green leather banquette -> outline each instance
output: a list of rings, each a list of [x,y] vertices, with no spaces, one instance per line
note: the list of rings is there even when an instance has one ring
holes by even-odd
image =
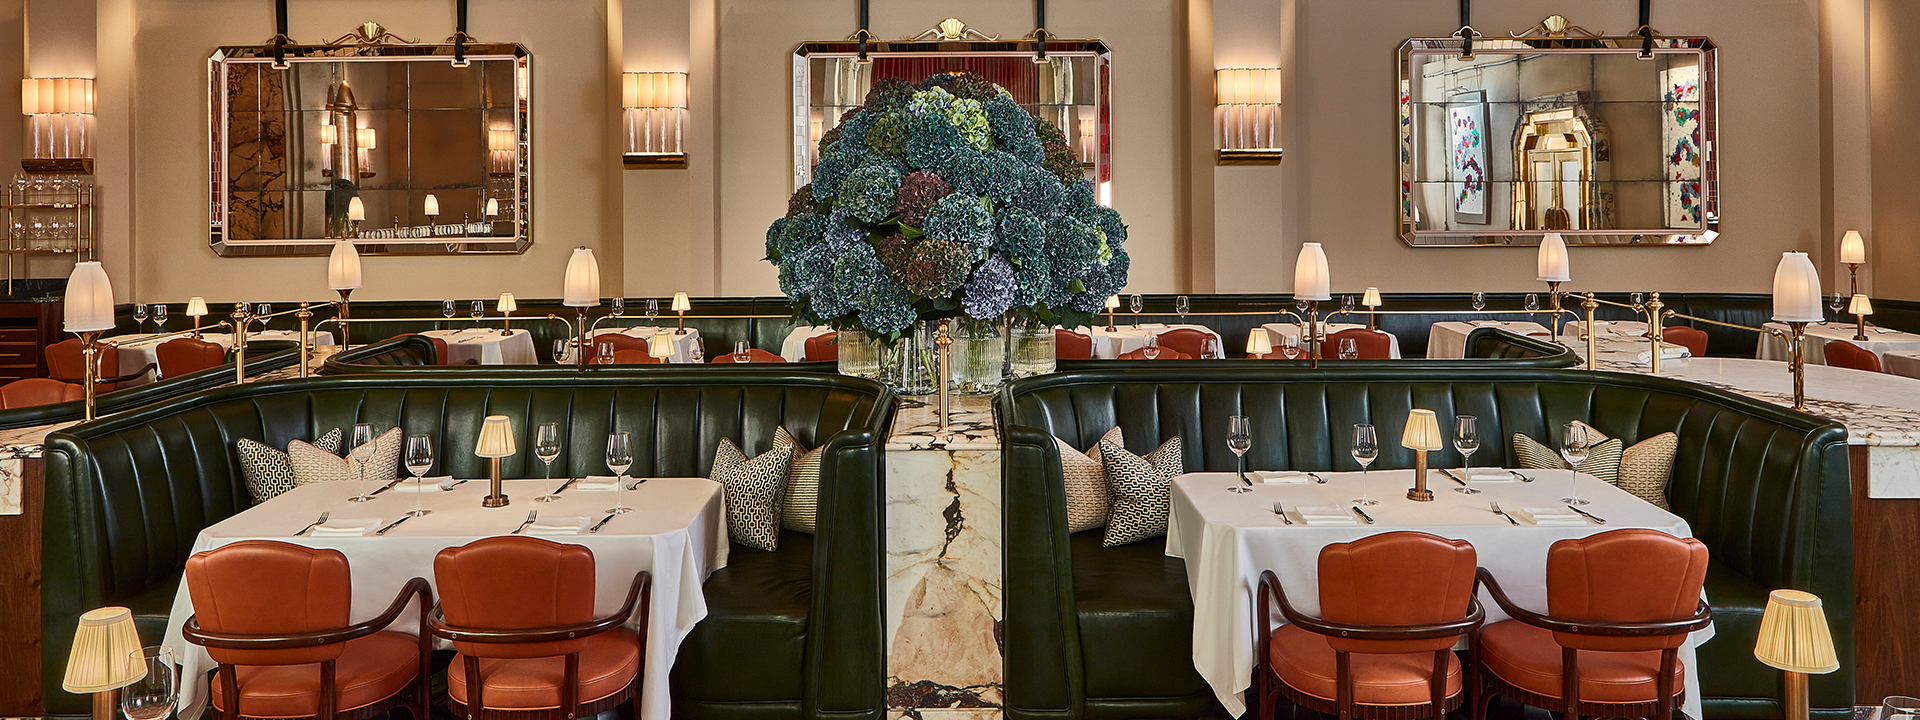
[[[750,455],[769,449],[776,427],[784,427],[809,448],[824,444],[817,534],[784,533],[777,554],[735,545],[726,566],[705,582],[708,612],[683,642],[672,678],[676,716],[691,718],[880,720],[883,710],[882,452],[894,401],[883,385],[862,379],[742,368],[701,369],[530,378],[515,373],[326,378],[221,388],[81,425],[50,437],[47,444],[42,644],[47,712],[56,715],[85,714],[89,699],[62,691],[60,674],[79,613],[111,603],[131,606],[147,642],[158,641],[194,538],[201,529],[245,509],[251,503],[232,445],[242,436],[278,446],[361,421],[431,435],[440,448],[472,447],[485,415],[509,415],[525,449],[536,424],[559,421],[570,438],[602,438],[614,426],[648,440],[635,444],[634,476],[707,476],[720,438],[733,438]],[[569,442],[559,463],[572,474],[606,473],[601,442]],[[484,478],[483,460],[469,453],[444,452],[432,473]],[[539,478],[541,464],[525,451],[504,460],[503,475]]]
[[[1163,538],[1103,549],[1097,530],[1068,535],[1057,437],[1083,451],[1114,426],[1123,428],[1129,451],[1145,454],[1170,437],[1182,437],[1186,470],[1231,471],[1236,465],[1224,439],[1227,416],[1245,414],[1265,429],[1247,457],[1249,468],[1355,471],[1341,434],[1353,423],[1371,422],[1385,438],[1398,438],[1410,408],[1477,415],[1499,463],[1516,465],[1507,437],[1516,431],[1540,438],[1567,421],[1580,419],[1630,443],[1670,430],[1681,439],[1668,493],[1670,504],[1713,553],[1706,587],[1717,634],[1698,654],[1705,715],[1711,718],[1775,718],[1783,716],[1781,674],[1757,662],[1752,653],[1768,591],[1778,588],[1803,589],[1822,596],[1841,657],[1840,671],[1811,679],[1814,715],[1839,720],[1852,714],[1855,599],[1846,432],[1826,420],[1708,388],[1655,377],[1565,370],[1369,367],[1326,362],[1320,369],[1168,366],[1090,370],[1017,380],[1002,392],[997,409],[1003,440],[1006,708],[1013,720],[1193,717],[1213,706],[1212,693],[1192,667],[1192,601],[1182,560],[1163,556]],[[1384,441],[1376,468],[1411,468],[1414,452]],[[1433,454],[1435,466],[1459,465],[1457,454]]]
[[[226,364],[142,385],[100,394],[96,403],[96,414],[102,416],[158,402],[189,393],[230,383],[235,379],[235,369],[230,355]],[[80,420],[85,416],[82,400],[0,410],[0,429],[24,428]],[[294,343],[275,341],[262,341],[250,344],[245,370],[248,377],[293,367],[298,361]]]

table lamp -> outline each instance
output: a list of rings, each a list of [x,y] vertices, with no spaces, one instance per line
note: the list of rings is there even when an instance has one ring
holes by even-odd
[[[1553,312],[1550,329],[1556,337],[1559,333],[1559,320],[1558,313],[1561,308],[1559,287],[1561,283],[1570,281],[1570,261],[1566,245],[1560,233],[1550,232],[1544,236],[1537,253],[1537,280],[1548,284],[1550,292],[1550,307]]]
[[[1819,597],[1803,591],[1782,589],[1772,591],[1765,608],[1754,653],[1758,661],[1786,672],[1786,720],[1807,720],[1809,713],[1807,675],[1831,673],[1839,668],[1835,648]]]
[[[1367,287],[1363,295],[1361,304],[1366,307],[1371,311],[1383,305],[1381,295],[1377,287]],[[1369,313],[1368,326],[1369,330],[1378,330],[1377,316]]]
[[[653,357],[665,362],[675,354],[672,335],[660,332],[653,335],[648,342],[648,354]]]
[[[1109,321],[1105,330],[1110,333],[1118,331],[1114,321],[1114,315],[1120,305],[1120,299],[1117,294],[1108,296],[1104,302],[1104,307],[1107,312]]]
[[[1853,294],[1848,312],[1856,316],[1856,332],[1852,339],[1858,341],[1864,341],[1869,339],[1865,332],[1865,316],[1873,314],[1873,311],[1870,300],[1865,294]]]
[[[566,269],[563,294],[563,306],[576,308],[578,317],[577,337],[575,343],[577,369],[584,370],[586,362],[587,328],[584,309],[597,306],[600,296],[600,285],[598,269],[592,250],[583,246],[573,250]]]
[[[1308,242],[1303,244],[1297,257],[1295,270],[1294,299],[1308,302],[1307,316],[1304,320],[1302,340],[1307,344],[1310,367],[1317,367],[1320,345],[1324,338],[1323,326],[1317,315],[1317,302],[1331,299],[1328,261],[1320,243]]]
[[[1839,261],[1849,267],[1850,277],[1850,287],[1849,294],[1858,295],[1857,272],[1859,266],[1867,263],[1863,237],[1857,230],[1848,230],[1844,235],[1840,245],[1839,254]]]
[[[115,328],[113,291],[108,277],[99,261],[77,262],[70,276],[64,299],[64,331],[80,335],[83,345],[84,420],[95,419],[96,387],[99,376],[99,338],[102,332]]]
[[[1403,446],[1416,451],[1415,486],[1407,492],[1408,499],[1418,501],[1434,501],[1435,495],[1427,486],[1427,452],[1444,449],[1435,413],[1431,410],[1414,409],[1410,411],[1401,442]]]
[[[208,314],[208,309],[203,297],[195,296],[190,298],[185,312],[192,320],[193,328],[193,337],[197,339],[202,338],[200,322],[200,318]]]
[[[365,204],[359,196],[350,198],[347,213],[347,218],[350,224],[349,238],[358,237],[361,222],[365,220]]]
[[[1249,357],[1262,358],[1273,352],[1270,336],[1263,328],[1255,328],[1249,335],[1246,351]]]
[[[670,309],[679,314],[679,325],[674,335],[686,335],[686,330],[684,324],[684,314],[691,309],[689,296],[684,292],[676,292],[673,296]]]
[[[517,310],[517,301],[512,293],[502,293],[496,304],[496,308],[503,316],[503,328],[501,334],[504,336],[511,335],[510,318],[511,313]]]
[[[142,647],[130,609],[123,607],[104,607],[87,612],[80,617],[62,686],[69,693],[93,695],[93,720],[113,720],[117,715],[114,691],[145,678],[146,664],[129,662],[130,657]]]
[[[482,506],[489,508],[502,507],[509,504],[509,497],[503,493],[500,463],[502,458],[512,456],[517,452],[510,417],[503,415],[490,415],[485,417],[475,450],[477,456],[490,459],[489,494],[482,500]]]
[[[1806,324],[1825,320],[1822,304],[1822,290],[1818,272],[1805,252],[1784,252],[1781,260],[1777,266],[1773,284],[1773,301],[1772,320],[1788,324],[1790,330],[1786,333],[1774,332],[1788,340],[1788,356],[1794,383],[1794,410],[1805,410],[1804,382],[1805,378],[1804,335]]]
[[[428,219],[429,225],[433,224],[440,213],[440,208],[436,196],[432,194],[428,194],[424,202],[423,213]]]
[[[499,213],[499,204],[497,198],[488,198],[483,211],[483,215],[487,218],[489,222],[493,221]]]
[[[340,344],[343,351],[349,346],[350,336],[348,330],[350,292],[362,286],[361,264],[356,245],[349,239],[341,239],[336,241],[330,254],[328,271],[329,287],[340,295],[340,308],[337,321],[340,326],[342,335]]]

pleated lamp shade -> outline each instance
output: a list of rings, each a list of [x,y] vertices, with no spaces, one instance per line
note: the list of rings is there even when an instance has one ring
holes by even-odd
[[[100,262],[96,261],[77,262],[71,274],[64,300],[64,330],[75,333],[111,330],[115,325],[113,308],[114,302],[110,281]]]
[[[1104,302],[1104,307],[1108,309],[1116,309],[1120,307],[1120,299],[1118,295],[1109,295]]]
[[[1319,242],[1304,242],[1297,258],[1294,291],[1295,299],[1314,301],[1323,301],[1330,300],[1330,271],[1327,258]]]
[[[131,613],[127,607],[104,607],[87,612],[80,617],[63,683],[64,690],[77,694],[95,693],[123,687],[145,677],[146,664],[131,662],[131,655],[142,648]]]
[[[1362,305],[1371,308],[1383,305],[1381,294],[1377,287],[1367,287],[1363,295]]]
[[[1783,322],[1818,322],[1824,320],[1820,276],[1805,252],[1785,252],[1776,269],[1773,286],[1773,320]]]
[[[673,336],[668,333],[658,333],[649,339],[648,351],[650,356],[663,359],[674,356]]]
[[[1422,409],[1412,409],[1402,438],[1402,445],[1408,449],[1434,451],[1444,449],[1444,444],[1434,411]]]
[[[600,281],[597,263],[591,249],[584,247],[574,249],[566,269],[563,299],[563,305],[570,307],[597,307],[600,296]]]
[[[1255,328],[1249,335],[1246,351],[1249,356],[1263,356],[1272,352],[1271,339],[1265,329]]]
[[[492,458],[513,456],[517,452],[511,419],[504,415],[489,415],[484,420],[480,435],[476,444],[475,454],[480,457]]]
[[[670,310],[674,312],[686,312],[691,310],[690,299],[687,293],[683,292],[678,292],[674,294],[671,303]]]
[[[1848,312],[1848,314],[1859,315],[1869,315],[1873,314],[1873,308],[1867,295],[1857,294],[1852,297]]]
[[[1806,674],[1823,674],[1835,671],[1839,666],[1834,645],[1819,597],[1802,591],[1781,589],[1771,592],[1765,609],[1754,654],[1762,662],[1777,669]]]
[[[203,297],[197,296],[193,296],[188,302],[185,315],[192,317],[201,317],[208,315],[208,309]]]
[[[349,238],[336,241],[330,255],[328,272],[329,288],[336,291],[358,289],[362,284],[361,262],[355,244]]]
[[[513,293],[502,293],[497,302],[496,309],[498,312],[505,313],[517,311],[517,302]]]

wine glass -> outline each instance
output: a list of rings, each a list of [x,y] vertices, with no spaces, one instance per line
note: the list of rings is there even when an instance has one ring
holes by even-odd
[[[164,646],[147,646],[131,652],[124,660],[144,676],[121,689],[121,709],[128,720],[162,720],[173,713],[177,696],[174,655],[171,648]]]
[[[478,329],[478,323],[484,319],[486,311],[484,301],[476,300],[471,303],[470,313],[471,317],[476,323],[476,329]]]
[[[1915,720],[1916,716],[1920,716],[1920,699],[1908,696],[1893,695],[1885,698],[1882,705],[1879,720]]]
[[[738,363],[747,363],[751,362],[750,349],[745,341],[736,341],[732,358],[733,362]]]
[[[1644,293],[1638,292],[1630,293],[1630,298],[1631,304],[1637,307],[1643,304],[1644,300]]]
[[[1538,298],[1537,294],[1526,294],[1524,308],[1529,312],[1536,312],[1539,308]]]
[[[705,357],[703,343],[698,341],[693,341],[688,348],[688,354],[689,362],[695,364],[705,363]]]
[[[1229,492],[1242,493],[1251,492],[1250,482],[1245,473],[1245,465],[1244,454],[1250,450],[1251,444],[1250,426],[1249,417],[1235,415],[1229,417],[1227,444],[1230,450],[1235,454],[1237,462],[1237,475],[1242,483],[1229,488]]]
[[[1837,290],[1834,296],[1830,301],[1829,306],[1837,317],[1846,304],[1846,297],[1844,293]],[[1823,320],[1821,324],[1827,324]]]
[[[1144,340],[1144,344],[1142,350],[1142,355],[1149,360],[1156,360],[1159,356],[1161,351],[1156,335],[1147,335]]]
[[[1300,354],[1300,339],[1298,335],[1284,334],[1281,337],[1281,346],[1280,353],[1286,359],[1290,360],[1297,359]]]
[[[1184,295],[1176,296],[1175,305],[1176,312],[1180,317],[1181,323],[1185,325],[1186,316],[1190,311],[1190,302],[1188,296]]]
[[[163,331],[164,326],[168,319],[168,313],[167,306],[156,302],[153,306],[152,314],[156,325],[156,331],[159,332]]]
[[[1362,487],[1362,498],[1351,501],[1356,505],[1369,506],[1379,504],[1368,496],[1366,485],[1366,475],[1369,465],[1377,459],[1379,448],[1375,427],[1370,424],[1354,424],[1353,429],[1353,437],[1350,452],[1355,461],[1361,465],[1363,474],[1360,483]]]
[[[614,297],[611,302],[610,315],[617,318],[623,316],[626,309],[626,305],[623,297]]]
[[[1571,421],[1564,427],[1561,455],[1574,472],[1570,489],[1570,495],[1561,499],[1563,503],[1573,506],[1588,505],[1589,501],[1580,497],[1577,491],[1578,467],[1589,455],[1591,441],[1583,425]]]
[[[659,303],[658,299],[648,299],[646,306],[645,314],[649,319],[649,324],[653,323],[651,319],[656,317],[659,312]]]
[[[449,299],[443,300],[441,312],[445,319],[450,320],[454,318],[457,314],[456,301]]]
[[[1471,299],[1471,306],[1476,311],[1483,311],[1486,305],[1484,292],[1473,292]]]
[[[375,453],[375,438],[371,424],[357,422],[352,429],[349,455],[356,462],[361,491],[358,495],[349,498],[349,502],[366,502],[373,499],[372,495],[366,491],[366,480],[365,467]]]
[[[1477,429],[1477,417],[1469,415],[1457,415],[1453,440],[1454,447],[1463,457],[1462,482],[1466,483],[1454,489],[1463,494],[1475,494],[1481,491],[1471,486],[1471,456],[1480,446],[1480,439]]]
[[[612,341],[601,341],[597,343],[595,363],[605,365],[614,363],[614,347]]]
[[[1341,299],[1340,308],[1343,313],[1353,313],[1355,305],[1355,298],[1351,295],[1343,295]]]
[[[535,442],[535,456],[545,464],[545,477],[550,483],[552,463],[559,457],[561,450],[560,428],[558,422],[549,422],[538,425]],[[535,502],[552,502],[561,499],[557,493],[550,493],[535,498]]]
[[[616,501],[615,506],[605,511],[611,514],[621,514],[633,510],[623,504],[623,494],[625,487],[625,473],[633,463],[630,433],[622,431],[611,433],[608,440],[606,458],[607,467],[615,473]]]
[[[134,304],[133,313],[140,331],[144,333],[144,325],[150,315],[147,306],[143,304]]]
[[[1340,338],[1338,353],[1339,358],[1345,360],[1358,359],[1359,355],[1355,338]]]
[[[407,471],[412,475],[417,486],[421,483],[421,479],[431,470],[434,462],[432,445],[430,437],[424,434],[416,434],[407,436],[405,452],[405,463]],[[409,515],[415,517],[423,516],[432,512],[422,507],[425,487],[416,487],[416,507]]]
[[[553,340],[553,351],[552,356],[556,364],[563,364],[571,343],[569,339],[562,338]]]
[[[1211,359],[1225,357],[1219,346],[1219,339],[1212,336],[1207,336],[1203,341],[1203,358]]]
[[[1132,294],[1129,298],[1129,308],[1135,316],[1134,320],[1134,324],[1136,328],[1140,327],[1140,320],[1139,316],[1143,309],[1143,297],[1139,294]]]

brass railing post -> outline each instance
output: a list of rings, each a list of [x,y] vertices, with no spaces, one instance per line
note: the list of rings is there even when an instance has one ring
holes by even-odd
[[[1318,301],[1308,301],[1308,307],[1306,313],[1307,326],[1302,330],[1307,337],[1309,353],[1309,368],[1316,368],[1321,344],[1324,339],[1323,326],[1317,312]]]
[[[311,333],[310,322],[313,314],[310,309],[308,303],[303,301],[299,305],[296,314],[299,324],[298,351],[299,355],[298,360],[299,365],[298,377],[305,378],[309,376],[310,368],[310,347]]]
[[[249,306],[244,302],[236,302],[231,317],[234,335],[235,373],[235,384],[243,384],[245,380],[244,368],[249,318]]]
[[[1660,295],[1658,291],[1651,293],[1650,299],[1646,305],[1647,329],[1647,334],[1651,342],[1651,356],[1650,361],[1651,373],[1657,375],[1661,373],[1661,362],[1663,339],[1663,317],[1662,310],[1665,304],[1660,300]]]
[[[1583,337],[1586,343],[1586,357],[1587,369],[1592,371],[1597,369],[1597,338],[1595,334],[1595,314],[1598,304],[1594,292],[1586,292],[1582,304],[1585,313],[1583,331]]]
[[[96,418],[97,385],[99,376],[98,364],[100,331],[81,332],[83,347],[84,420],[90,421]]]
[[[946,443],[950,435],[950,401],[949,348],[953,341],[949,328],[949,320],[942,318],[936,331],[935,342],[938,353],[937,369],[938,373],[938,429],[936,435],[937,442]]]

